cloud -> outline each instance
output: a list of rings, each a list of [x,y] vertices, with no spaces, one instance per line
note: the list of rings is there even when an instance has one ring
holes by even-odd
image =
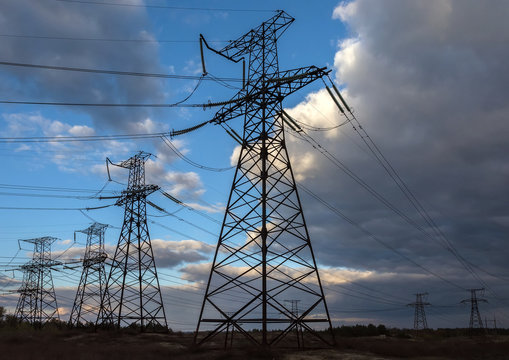
[[[3,13],[10,15],[2,17],[3,26],[13,34],[35,34],[43,36],[51,36],[64,33],[66,37],[107,39],[116,38],[153,39],[146,11],[142,8],[101,7],[100,11],[92,6],[83,6],[55,1],[44,4],[27,0],[8,0],[3,2]],[[3,76],[0,92],[16,99],[81,102],[155,102],[163,100],[163,82],[159,79],[140,77],[97,75],[77,72],[21,69],[14,67],[2,67]],[[132,43],[96,41],[23,39],[3,36],[0,42],[5,60],[9,61],[49,65],[144,72],[156,72],[164,70],[159,62],[159,50],[157,42],[140,43],[134,47]],[[133,123],[140,122],[150,116],[151,111],[147,109],[99,108],[73,108],[72,110],[89,116],[98,129],[117,129],[128,130]]]
[[[195,240],[191,240],[171,241],[158,239],[154,239],[151,241],[157,265],[160,268],[171,268],[184,263],[193,263],[202,261],[207,259],[213,250],[214,252],[214,246]]]
[[[351,35],[339,43],[334,65],[336,83],[362,125],[426,209],[450,242],[492,290],[493,312],[503,306],[493,297],[508,297],[502,280],[489,275],[507,273],[507,265],[500,253],[509,234],[506,220],[508,215],[506,181],[508,175],[507,156],[509,146],[507,142],[509,109],[507,101],[509,77],[504,60],[509,54],[509,50],[502,45],[509,37],[509,27],[504,17],[509,11],[507,3],[498,1],[488,5],[473,1],[391,1],[379,2],[357,0],[339,3],[332,15],[348,27]],[[302,191],[301,196],[315,254],[327,279],[334,279],[327,268],[344,267],[370,276],[351,279],[374,289],[389,289],[389,295],[411,299],[411,294],[433,289],[432,302],[439,303],[457,302],[468,295],[405,259],[409,258],[433,272],[465,288],[481,286],[439,238],[423,234],[377,200],[335,165],[305,143],[289,136],[288,146],[297,180],[373,234],[394,251],[344,221]],[[329,132],[306,132],[428,233],[432,231],[377,162],[351,123]],[[295,119],[314,127],[327,127],[344,122],[326,91],[321,90],[307,96],[304,102],[286,111]],[[343,296],[340,302],[331,298],[332,307],[360,307]],[[452,310],[454,326],[465,326],[461,310]],[[400,327],[408,313],[392,316],[394,324]],[[388,316],[381,314],[377,318],[387,322]],[[366,309],[377,305],[366,300]]]
[[[507,175],[506,154],[509,148],[506,141],[508,106],[502,99],[507,92],[507,80],[502,59],[508,51],[500,46],[508,35],[507,25],[500,15],[508,12],[507,4],[498,1],[488,8],[475,2],[447,1],[411,2],[387,1],[382,4],[360,0],[340,4],[334,11],[333,17],[346,23],[352,35],[340,43],[334,62],[337,83],[341,85],[343,94],[366,130],[419,198],[423,201],[440,226],[467,257],[483,266],[504,267],[496,254],[491,262],[473,258],[475,248],[486,253],[485,242],[500,243],[507,232],[495,219],[507,217],[504,179]],[[291,140],[289,146],[294,166],[304,184],[391,245],[428,266],[445,273],[451,267],[460,274],[465,271],[438,243],[425,238],[375,200],[330,162],[304,143]],[[307,215],[319,261],[332,265],[342,264],[350,268],[385,271],[393,267],[415,270],[414,266],[343,223],[338,221],[303,193]],[[373,158],[357,133],[349,124],[326,134],[307,132],[322,145],[422,226],[426,226]],[[287,112],[297,119],[313,126],[328,126],[345,120],[333,108],[333,103],[326,92],[322,90],[308,96],[305,101]],[[473,35],[471,20],[477,23],[490,23],[487,27],[480,26]]]
[[[112,140],[105,142],[87,142],[83,141],[61,142],[32,142],[29,146],[24,144],[16,149],[17,152],[26,151],[31,151],[38,154],[39,167],[48,162],[58,165],[59,170],[66,172],[91,173],[98,173],[106,175],[106,170],[104,164],[105,157],[123,157],[132,152],[133,144],[129,142]],[[95,129],[85,124],[74,124],[47,117],[38,112],[22,113],[3,113],[2,116],[7,126],[3,132],[4,136],[10,137],[15,136],[19,137],[42,136],[51,137],[88,136],[95,134]],[[95,165],[83,166],[83,165],[92,163]],[[97,165],[97,161],[101,161],[101,165]]]
[[[194,240],[186,240],[174,241],[158,239],[151,239],[152,248],[154,253],[154,257],[158,268],[172,268],[178,265],[186,263],[193,263],[202,261],[207,259],[210,254],[214,251],[215,247],[200,241]],[[57,250],[52,252],[52,259],[83,259],[85,252],[85,247],[81,246],[75,246],[62,250]],[[105,250],[109,258],[112,259],[115,253],[116,245],[106,244]]]

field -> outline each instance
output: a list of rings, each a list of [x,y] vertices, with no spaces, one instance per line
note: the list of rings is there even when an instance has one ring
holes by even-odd
[[[187,333],[172,333],[168,334],[91,331],[72,329],[50,329],[37,330],[28,328],[8,329],[4,328],[0,333],[0,351],[2,359],[106,359],[110,360],[123,359],[188,359],[192,360],[247,359],[314,360],[336,359],[357,360],[380,359],[497,359],[509,359],[509,335],[474,336],[446,336],[440,335],[396,337],[381,335],[377,336],[337,337],[335,347],[301,350],[286,348],[281,348],[268,352],[249,346],[227,350],[220,349],[221,341],[213,343],[213,347],[192,348],[192,335]]]

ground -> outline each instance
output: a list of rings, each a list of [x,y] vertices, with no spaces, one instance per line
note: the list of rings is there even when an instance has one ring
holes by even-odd
[[[0,351],[2,359],[74,359],[78,360],[97,359],[113,360],[118,359],[168,359],[211,360],[241,359],[324,360],[334,359],[351,360],[413,359],[417,360],[446,359],[509,359],[509,336],[482,336],[470,337],[464,336],[440,338],[398,338],[382,336],[364,337],[338,338],[336,346],[326,348],[301,350],[286,348],[275,349],[269,353],[249,346],[227,350],[202,347],[192,348],[192,335],[179,333],[167,334],[148,334],[84,331],[55,329],[51,331],[43,330],[24,329],[0,332]]]

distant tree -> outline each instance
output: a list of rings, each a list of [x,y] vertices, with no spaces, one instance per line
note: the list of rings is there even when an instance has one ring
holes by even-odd
[[[3,321],[3,319],[6,313],[5,308],[2,306],[0,306],[0,321]]]

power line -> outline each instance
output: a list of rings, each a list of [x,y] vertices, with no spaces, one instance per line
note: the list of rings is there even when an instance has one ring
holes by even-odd
[[[77,188],[57,187],[39,186],[29,185],[7,184],[0,184],[0,188],[23,190],[47,191],[56,192],[90,192],[94,193],[103,192],[114,193],[110,190],[104,190],[104,185],[102,189],[89,189]]]
[[[242,82],[242,79],[234,78],[213,78],[205,76],[183,75],[139,72],[96,69],[74,67],[58,66],[34,64],[0,61],[0,65],[9,66],[29,68],[45,69],[52,70],[69,71],[89,73],[128,76],[146,77],[189,80],[201,80],[199,79],[214,81],[220,80],[227,82]]]
[[[0,196],[7,196],[26,197],[30,197],[51,198],[74,199],[84,200],[101,199],[99,200],[105,199],[109,199],[118,198],[119,196],[96,197],[92,196],[88,196],[66,195],[44,194],[21,193],[0,192]]]
[[[338,97],[343,104],[347,112],[346,113],[339,103],[338,99],[335,98],[331,90],[327,86],[326,88],[329,94],[332,98],[340,111],[350,120],[353,128],[358,134],[377,161],[401,191],[424,221],[431,229],[433,234],[430,234],[427,230],[420,226],[416,228],[441,245],[455,257],[463,268],[467,270],[473,277],[497,298],[500,298],[475,271],[472,266],[472,264],[463,257],[449,240],[422,204],[404,181],[399,174],[361,124],[342,96],[330,77],[328,77],[329,81]],[[324,80],[324,84],[327,85]]]
[[[219,168],[211,167],[200,164],[192,160],[187,157],[181,152],[178,149],[166,135],[161,135],[163,136],[160,136],[164,143],[180,158],[189,164],[200,169],[205,170],[217,172],[222,172],[230,170],[234,168],[234,166]]]
[[[159,44],[172,43],[199,43],[199,40],[174,40],[142,39],[132,39],[110,38],[97,38],[77,37],[55,36],[28,35],[16,34],[0,34],[0,37],[16,38],[27,39],[34,39],[57,40],[84,41],[111,42],[121,42],[146,43],[155,43]],[[220,40],[210,41],[208,42],[215,43],[225,43],[228,41]]]
[[[145,8],[164,9],[176,10],[193,11],[212,11],[235,12],[256,12],[265,13],[269,12],[272,13],[276,10],[260,9],[245,9],[223,8],[215,8],[193,7],[184,7],[161,5],[154,5],[144,4],[142,5],[138,4],[122,3],[100,2],[96,1],[74,0],[57,0],[55,1],[70,3],[97,5],[113,6],[126,7]]]
[[[94,103],[72,102],[54,102],[32,101],[22,101],[0,100],[0,103],[4,104],[19,105],[29,105],[52,106],[65,106],[88,107],[121,107],[134,108],[141,107],[164,108],[172,108],[176,107],[187,108],[202,108],[206,109],[210,106],[206,103],[202,104],[192,104],[170,103]]]
[[[73,136],[43,136],[21,137],[0,137],[0,143],[15,143],[38,142],[61,142],[100,141],[123,140],[152,139],[161,137],[168,133],[149,133],[145,134],[126,134],[104,135]]]
[[[4,206],[0,207],[0,210],[24,210],[45,211],[80,211],[82,210],[87,211],[106,208],[114,205],[116,204],[111,204],[109,205],[102,206],[96,207],[74,208],[56,207],[8,207]]]
[[[374,240],[395,253],[401,257],[415,265],[431,275],[457,288],[464,290],[464,288],[457,284],[443,277],[442,276],[418,263],[392,246],[388,244],[374,235],[374,234],[367,230],[359,224],[345,215],[338,209],[327,202],[314,193],[309,189],[300,183],[299,182],[299,187],[303,189],[307,193],[314,198],[324,205],[335,214],[341,218],[357,228],[365,234]]]

